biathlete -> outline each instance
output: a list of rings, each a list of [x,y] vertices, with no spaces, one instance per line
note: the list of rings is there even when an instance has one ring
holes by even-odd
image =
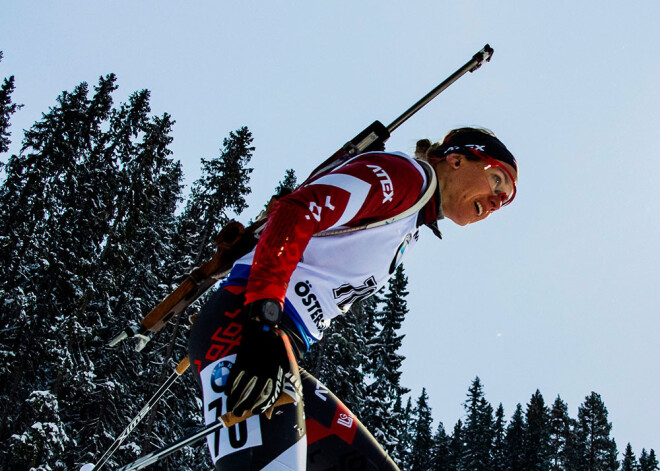
[[[277,201],[254,250],[236,262],[228,278],[203,307],[192,328],[188,351],[202,390],[204,420],[208,424],[229,410],[239,416],[250,411],[255,416],[207,438],[212,459],[217,470],[398,470],[396,466],[356,417],[330,392],[310,374],[296,366],[311,344],[320,340],[333,318],[347,312],[352,304],[377,292],[388,280],[404,256],[416,245],[422,225],[437,233],[437,221],[446,218],[461,226],[482,220],[515,199],[518,168],[515,158],[495,135],[483,129],[463,128],[450,132],[441,143],[419,140],[415,159],[401,153],[371,152],[356,156],[344,164],[314,179]],[[296,401],[273,409],[274,402],[284,392]]]

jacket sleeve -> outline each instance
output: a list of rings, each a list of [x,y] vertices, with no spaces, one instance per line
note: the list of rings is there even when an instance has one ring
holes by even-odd
[[[388,154],[365,154],[346,165],[311,182],[279,200],[268,220],[257,245],[246,293],[246,303],[268,298],[276,299],[283,303],[290,277],[311,238],[316,233],[333,228],[356,226],[366,222],[380,220],[397,215],[409,208],[417,201],[424,183],[423,177],[410,161],[406,159]]]

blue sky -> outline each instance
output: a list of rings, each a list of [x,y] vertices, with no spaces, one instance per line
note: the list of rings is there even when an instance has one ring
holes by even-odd
[[[407,261],[411,314],[405,324],[403,381],[416,397],[426,386],[435,418],[450,428],[460,418],[468,386],[476,375],[483,380],[487,399],[496,406],[501,401],[509,418],[518,401],[525,405],[537,387],[550,404],[559,393],[568,404],[572,417],[591,390],[603,395],[620,452],[630,441],[638,455],[642,447],[660,449],[659,311],[660,221],[658,214],[660,159],[655,141],[660,124],[660,62],[657,55],[659,2],[370,1],[324,2],[233,2],[113,1],[7,2],[0,18],[0,77],[16,75],[15,101],[26,105],[12,120],[15,153],[22,134],[54,102],[57,95],[83,81],[93,84],[101,74],[118,74],[117,102],[142,87],[151,90],[153,113],[169,112],[176,120],[172,150],[183,164],[188,184],[199,175],[199,158],[214,156],[228,132],[246,124],[255,136],[252,206],[245,219],[257,212],[289,167],[301,177],[375,119],[387,124],[488,43],[496,50],[492,62],[460,80],[396,131],[387,148],[411,153],[418,138],[440,139],[451,128],[479,124],[494,130],[518,158],[521,170],[517,201],[482,224],[461,228],[443,221],[444,241],[436,241],[428,232]]]

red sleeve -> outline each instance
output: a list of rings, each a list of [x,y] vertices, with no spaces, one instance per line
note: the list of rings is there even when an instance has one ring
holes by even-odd
[[[397,215],[409,208],[416,202],[422,189],[424,179],[412,163],[403,158],[386,154],[367,154],[332,172],[316,179],[278,201],[273,212],[269,217],[258,243],[246,292],[246,303],[267,298],[277,299],[283,303],[290,277],[312,236],[316,233],[338,226],[356,226],[366,222],[380,220]]]

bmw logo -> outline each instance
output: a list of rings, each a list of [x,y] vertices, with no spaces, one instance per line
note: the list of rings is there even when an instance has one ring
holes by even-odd
[[[226,384],[227,377],[233,364],[234,363],[224,360],[218,363],[215,367],[212,373],[210,378],[212,389],[217,392],[221,392]]]

